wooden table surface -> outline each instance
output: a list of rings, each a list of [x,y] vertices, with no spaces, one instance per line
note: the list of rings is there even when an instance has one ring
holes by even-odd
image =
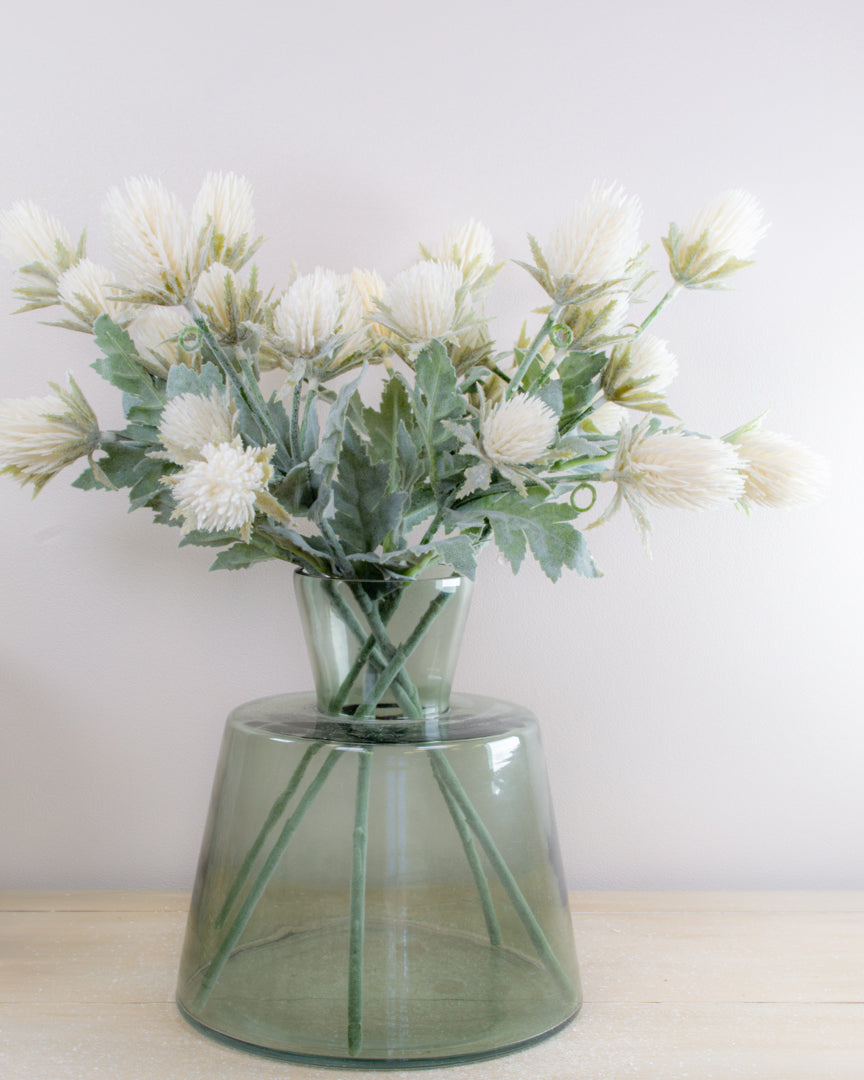
[[[7,1080],[324,1080],[382,1077],[439,1080],[777,1080],[864,1080],[864,892],[703,893],[691,892],[581,892],[570,895],[586,1000],[578,1020],[561,1034],[525,1052],[474,1065],[406,1072],[323,1070],[250,1056],[201,1036],[180,1019],[172,999],[189,895],[183,892],[0,892],[0,1077]]]

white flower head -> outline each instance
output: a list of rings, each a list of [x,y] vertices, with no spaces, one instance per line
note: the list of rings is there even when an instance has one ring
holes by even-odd
[[[116,323],[123,324],[129,312],[118,299],[114,283],[115,276],[108,268],[100,265],[87,258],[83,258],[59,277],[57,286],[59,299],[72,317],[64,325],[90,333],[96,320],[101,314],[106,314]]]
[[[128,327],[128,332],[146,369],[161,378],[167,378],[171,366],[178,364],[195,367],[197,353],[184,349],[179,343],[182,333],[195,326],[184,308],[154,306],[145,308]]]
[[[673,223],[670,227],[669,235],[663,242],[669,256],[671,273],[678,283],[687,288],[712,288],[723,287],[728,277],[748,264],[757,244],[766,233],[768,227],[762,224],[763,211],[754,196],[743,190],[737,189],[722,193],[711,201],[681,230]]]
[[[249,540],[258,500],[267,493],[267,486],[274,472],[270,460],[274,452],[274,446],[244,448],[239,436],[230,442],[207,445],[201,449],[202,459],[190,462],[178,474],[162,478],[171,488],[177,507],[171,517],[182,518],[184,534],[194,529],[209,532],[238,532],[245,543]]]
[[[719,508],[739,499],[745,490],[737,454],[729,443],[719,439],[688,435],[680,431],[655,431],[656,423],[647,419],[634,429],[622,428],[614,467],[602,475],[603,480],[614,481],[617,486],[615,498],[594,526],[608,519],[619,507],[622,500],[627,501],[647,551],[650,526],[645,505],[700,510]]]
[[[773,508],[794,508],[814,503],[823,497],[828,486],[829,470],[827,461],[820,455],[784,434],[761,430],[755,425],[749,425],[727,438],[739,453],[745,481],[742,503],[746,506],[753,504]]]
[[[162,412],[159,428],[159,436],[166,453],[158,453],[151,456],[165,457],[182,466],[202,458],[204,448],[210,444],[230,443],[235,438],[236,408],[228,393],[213,387],[209,396],[187,393],[176,396],[169,401]]]
[[[12,475],[22,484],[32,483],[35,493],[65,466],[82,457],[91,455],[99,446],[100,432],[95,415],[72,377],[68,375],[69,389],[49,384],[55,393],[51,396],[0,401],[0,472]]]
[[[348,336],[341,350],[345,355],[361,351],[369,347],[375,337],[381,337],[385,332],[382,326],[372,320],[378,309],[378,304],[386,293],[386,285],[382,277],[374,270],[355,268],[343,283],[343,295],[342,332]]]
[[[105,206],[108,239],[117,268],[120,288],[131,302],[164,305],[179,305],[192,295],[198,278],[206,263],[210,242],[209,234],[192,222],[177,199],[160,181],[145,177],[127,179],[124,189],[114,188],[108,194]]]
[[[639,337],[635,341],[617,346],[613,349],[610,360],[602,375],[601,384],[607,399],[632,408],[652,411],[663,403],[659,393],[668,387],[677,375],[678,365],[676,358],[669,350],[666,342],[645,333]]]
[[[452,261],[461,269],[464,281],[474,291],[481,291],[490,283],[495,271],[494,263],[495,253],[493,237],[489,229],[482,223],[473,218],[465,223],[451,227],[442,237],[434,248],[428,251],[421,246],[421,250],[426,257],[439,261]]]
[[[556,435],[558,419],[551,407],[534,395],[518,394],[510,398],[500,401],[483,419],[480,432],[481,444],[489,460],[496,465],[524,465],[535,461],[545,453]]]
[[[628,413],[626,408],[612,401],[607,400],[596,408],[581,422],[580,426],[583,430],[593,433],[612,436],[617,434],[627,419]]]
[[[454,261],[421,261],[396,275],[387,291],[385,299],[387,312],[392,318],[391,327],[409,343],[424,343],[434,338],[445,338],[455,330],[460,313],[460,291],[463,284],[462,271]]]
[[[571,213],[567,220],[555,229],[545,251],[546,262],[553,278],[569,278],[580,285],[595,285],[627,277],[641,249],[639,238],[642,211],[639,198],[627,195],[619,184],[605,185],[595,182],[586,197]]]
[[[235,269],[239,269],[251,256],[260,244],[254,237],[255,223],[252,186],[247,179],[232,173],[214,173],[205,177],[192,209],[192,222],[199,231],[211,230],[211,258]]]
[[[232,321],[229,306],[229,287],[236,301],[242,287],[234,271],[227,266],[216,262],[204,272],[199,279],[194,294],[194,299],[199,306],[205,309],[211,322],[222,332],[226,332],[230,329]]]
[[[44,272],[53,276],[54,280],[70,265],[70,253],[75,250],[70,235],[62,224],[31,201],[18,201],[0,217],[0,247],[3,253],[12,263],[16,270],[35,265],[39,266]]]
[[[335,272],[318,267],[313,273],[298,277],[279,301],[274,313],[274,329],[293,355],[307,357],[315,355],[336,334],[342,315],[342,282]]]
[[[538,397],[526,394],[518,394],[511,398],[501,400],[490,409],[485,399],[481,401],[479,432],[475,435],[471,425],[444,421],[444,426],[463,441],[459,454],[480,458],[479,463],[466,469],[464,483],[458,493],[459,498],[490,485],[494,469],[515,486],[523,497],[527,495],[526,481],[548,486],[528,465],[542,460],[557,434],[558,417],[552,409]]]

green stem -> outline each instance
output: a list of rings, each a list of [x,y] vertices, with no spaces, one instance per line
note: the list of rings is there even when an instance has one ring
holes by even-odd
[[[654,320],[681,290],[681,285],[676,282],[670,288],[640,325],[635,336],[638,337]]]
[[[315,743],[308,748],[290,778],[286,787],[274,803],[264,823],[255,840],[249,849],[239,870],[214,921],[217,929],[222,927],[236,900],[249,878],[252,868],[267,838],[298,788],[313,757],[322,747],[322,743]]]
[[[408,638],[397,648],[379,676],[371,692],[357,712],[357,717],[374,718],[375,708],[383,695],[395,680],[396,676],[402,672],[405,664],[422,640],[432,623],[452,594],[442,591],[434,598]]]
[[[569,995],[573,992],[572,984],[547,940],[538,922],[492,837],[467,795],[451,765],[442,750],[431,749],[429,753],[438,766],[443,780],[478,840],[508,896],[534,947],[543,963],[554,977],[563,991]]]
[[[368,626],[374,636],[383,659],[380,664],[382,668],[393,656],[395,649],[387,633],[386,626],[378,607],[367,595],[362,583],[356,582],[352,584],[352,591],[367,621]],[[394,692],[407,718],[422,718],[423,712],[416,689],[411,681],[403,671],[399,671],[394,680]],[[361,643],[365,640],[366,634],[358,620],[334,589],[332,594],[339,599],[354,625],[346,623]],[[380,659],[373,654],[373,659]]]
[[[525,354],[521,363],[509,383],[504,397],[510,399],[518,388],[536,356],[544,340],[548,335],[554,325],[560,310],[556,305],[547,317]]]
[[[223,940],[213,957],[195,999],[195,1008],[203,1008],[211,993],[234,948],[246,927],[295,831],[341,755],[342,751],[335,749],[330,752],[293,812],[287,819],[276,841]]]
[[[353,685],[375,648],[375,641],[374,636],[370,634],[362,645],[349,671],[328,704],[328,712],[333,715],[340,713]]]
[[[368,842],[368,826],[372,751],[364,751],[359,755],[353,839],[353,855],[350,903],[348,1000],[348,1050],[352,1057],[359,1053],[362,1043],[363,984],[363,955],[365,920],[365,898]]]
[[[493,946],[501,945],[503,939],[494,906],[489,885],[465,817],[455,800],[442,775],[437,761],[433,758],[430,762],[434,776],[450,813],[464,850],[478,893],[490,943]]]

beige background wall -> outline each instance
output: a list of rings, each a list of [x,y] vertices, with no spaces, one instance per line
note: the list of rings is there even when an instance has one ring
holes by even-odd
[[[503,258],[523,258],[527,230],[544,237],[595,178],[620,181],[645,201],[645,236],[663,280],[662,234],[718,191],[740,185],[759,195],[772,225],[755,266],[741,275],[735,292],[680,297],[658,328],[682,364],[670,401],[694,428],[720,435],[770,406],[770,425],[829,453],[835,474],[832,495],[818,510],[793,513],[655,513],[654,560],[647,562],[625,514],[592,537],[605,577],[592,583],[570,575],[554,587],[531,565],[517,578],[487,553],[468,629],[457,685],[528,704],[542,717],[566,865],[573,887],[864,887],[861,566],[862,239],[862,8],[851,3],[575,3],[460,0],[305,4],[60,4],[51,0],[4,16],[1,205],[33,197],[75,229],[89,224],[93,253],[104,254],[98,218],[106,189],[132,174],[157,174],[188,201],[209,168],[243,171],[255,186],[260,227],[270,240],[258,259],[265,279],[279,283],[292,259],[303,269],[371,264],[390,277],[449,225],[474,215],[490,225]],[[35,502],[8,480],[0,484],[0,725],[0,886],[180,887],[191,882],[224,715],[239,700],[310,685],[287,568],[208,576],[205,550],[176,550],[177,532],[152,527],[145,511],[127,517],[124,497],[78,492],[61,476]],[[91,340],[5,314],[0,329],[0,395],[26,397],[72,368],[106,425],[118,419],[114,392],[86,366],[95,356]],[[541,296],[527,275],[510,264],[491,303],[505,344]]]

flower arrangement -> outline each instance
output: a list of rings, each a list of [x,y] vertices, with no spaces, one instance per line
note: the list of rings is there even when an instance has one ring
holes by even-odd
[[[631,313],[651,278],[639,234],[641,205],[618,186],[595,185],[543,246],[530,237],[531,261],[522,264],[546,294],[539,327],[502,352],[492,338],[483,302],[499,268],[488,228],[474,220],[453,229],[388,284],[371,270],[293,272],[284,290],[264,293],[251,260],[259,247],[250,184],[234,174],[207,175],[190,213],[158,180],[135,178],[109,193],[104,211],[114,268],[97,265],[57,220],[31,202],[19,202],[0,218],[3,248],[13,263],[21,311],[60,307],[57,326],[92,334],[102,354],[92,367],[122,392],[126,427],[103,431],[73,377],[47,397],[0,402],[0,468],[38,492],[53,475],[82,458],[90,462],[75,487],[128,490],[132,508],[148,507],[161,524],[180,525],[184,543],[220,548],[214,567],[236,569],[271,557],[295,563],[308,574],[357,579],[405,579],[438,562],[473,577],[478,549],[492,539],[516,572],[529,548],[550,579],[567,567],[590,577],[598,573],[578,523],[594,508],[599,488],[613,493],[596,526],[626,502],[647,546],[650,505],[705,509],[726,505],[795,506],[815,498],[825,483],[826,465],[816,454],[754,421],[719,439],[685,430],[664,396],[678,368],[671,351],[647,329],[678,291],[720,288],[747,263],[765,229],[754,197],[734,190],[709,203],[684,229],[672,224],[664,241],[672,284],[640,322]],[[365,401],[360,388],[375,368],[378,403]]]
[[[598,575],[579,522],[600,525],[626,502],[647,547],[650,507],[797,506],[819,496],[828,471],[821,457],[754,420],[718,439],[688,431],[664,396],[678,369],[667,344],[647,331],[663,309],[683,289],[717,289],[747,264],[764,230],[756,200],[739,190],[724,194],[664,239],[672,283],[640,322],[631,313],[651,279],[640,237],[640,203],[617,186],[596,185],[543,246],[530,237],[531,261],[522,264],[545,294],[538,326],[501,352],[491,335],[484,302],[498,270],[490,231],[474,220],[453,229],[388,284],[373,270],[293,272],[283,292],[263,291],[251,260],[259,247],[249,183],[231,173],[207,176],[189,214],[157,180],[134,179],[109,193],[105,215],[114,268],[97,265],[54,217],[25,201],[0,217],[2,243],[15,268],[21,310],[61,309],[55,325],[92,335],[101,354],[91,366],[122,393],[125,428],[104,431],[73,377],[49,396],[0,403],[0,469],[37,491],[71,463],[87,460],[75,487],[128,491],[132,509],[147,507],[160,524],[180,526],[183,543],[219,548],[214,568],[238,569],[269,558],[293,562],[303,573],[297,592],[324,591],[328,631],[340,659],[310,732],[278,739],[294,764],[276,774],[269,810],[254,816],[253,838],[238,860],[203,857],[178,999],[195,1022],[228,1035],[235,1031],[213,1000],[231,1001],[231,963],[238,955],[294,834],[334,770],[356,769],[346,960],[344,1037],[327,1061],[363,1057],[381,1022],[367,1006],[364,958],[374,748],[422,725],[411,760],[427,769],[458,837],[492,951],[532,950],[531,971],[547,975],[550,989],[519,1038],[547,1034],[574,1016],[579,1002],[572,945],[565,933],[550,849],[539,887],[524,880],[502,852],[508,838],[489,829],[438,725],[448,721],[409,664],[432,625],[458,638],[457,588],[474,575],[479,548],[492,540],[517,572],[529,550],[552,581],[567,567],[589,577]],[[408,591],[432,584],[421,609],[404,625]],[[436,563],[459,573],[431,583],[413,580]],[[269,996],[243,986],[243,1013],[257,1019],[252,1003]],[[487,1036],[486,1049],[514,1048],[516,1037]],[[612,489],[604,511],[589,520],[603,488]],[[399,1053],[409,1033],[401,1027],[387,1058]],[[438,991],[417,1007],[436,1014]],[[425,1035],[418,1058],[432,1054]],[[435,905],[427,897],[423,925]],[[319,769],[309,764],[326,747]]]

